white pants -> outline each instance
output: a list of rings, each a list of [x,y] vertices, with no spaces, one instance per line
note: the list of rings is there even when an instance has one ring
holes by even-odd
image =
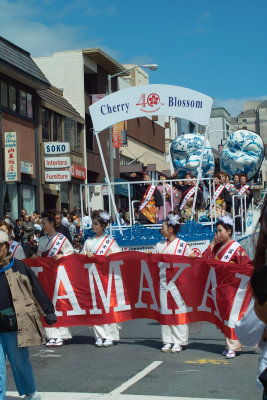
[[[66,327],[55,328],[51,327],[52,328],[44,328],[44,333],[46,338],[50,340],[51,339],[71,339],[72,337],[70,329]]]
[[[182,325],[161,325],[161,332],[162,342],[165,344],[169,343],[172,344],[187,345],[188,343],[188,327],[187,323]]]
[[[96,339],[99,338],[104,339],[108,339],[114,341],[114,340],[117,341],[120,339],[119,334],[119,329],[121,329],[120,325],[116,323],[111,323],[113,324],[95,325],[93,326],[94,334]]]
[[[237,351],[242,351],[242,347],[241,343],[237,340],[231,339],[226,337],[226,349],[229,350],[235,351],[239,352]]]

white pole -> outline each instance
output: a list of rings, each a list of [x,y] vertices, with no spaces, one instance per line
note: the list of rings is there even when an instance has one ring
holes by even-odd
[[[114,197],[113,192],[111,189],[111,183],[108,174],[105,161],[104,158],[101,145],[99,138],[98,133],[94,132],[97,141],[103,166],[106,178],[106,182],[108,185],[110,189],[110,194],[112,203],[116,218],[119,228],[121,234],[123,235],[123,234],[120,222],[119,215],[117,211],[117,210]]]
[[[203,145],[200,159],[200,163],[198,171],[197,181],[196,185],[196,189],[194,197],[193,205],[191,215],[191,221],[193,220],[195,212],[196,200],[197,200],[198,190],[200,180],[202,177],[202,167],[204,154],[206,143],[207,136],[208,130],[208,126],[206,126],[205,132],[204,141]]]

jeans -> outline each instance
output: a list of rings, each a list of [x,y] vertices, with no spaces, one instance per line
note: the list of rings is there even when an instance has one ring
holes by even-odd
[[[18,391],[20,396],[33,393],[36,391],[36,386],[30,361],[29,356],[28,348],[22,348],[18,347],[17,336],[17,332],[0,332],[0,400],[4,400],[6,392],[6,355],[10,363],[16,385]]]

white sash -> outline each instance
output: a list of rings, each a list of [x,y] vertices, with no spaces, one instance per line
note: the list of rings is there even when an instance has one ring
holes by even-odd
[[[170,184],[166,183],[165,185],[166,191],[169,195],[171,192],[172,186]]]
[[[240,198],[249,187],[249,185],[244,185],[239,191],[238,193],[239,195]]]
[[[230,246],[224,253],[221,257],[220,255],[220,260],[224,262],[230,262],[231,259],[237,250],[241,247],[239,243],[235,241],[230,245]],[[220,252],[219,250],[218,253]]]
[[[217,199],[221,193],[223,191],[224,187],[223,185],[220,185],[216,190],[213,197],[212,201],[212,205],[214,205]]]
[[[20,245],[19,243],[15,241],[11,241],[9,245],[9,250],[12,256],[14,256],[17,249]]]
[[[106,254],[110,248],[112,244],[115,240],[115,238],[114,237],[107,234],[102,241],[99,246],[95,253],[95,255],[106,255]]]
[[[187,200],[191,198],[194,194],[196,190],[196,187],[191,188],[190,190],[185,197],[180,207],[180,211],[181,210],[185,207]]]
[[[147,205],[147,204],[150,200],[153,195],[154,191],[155,191],[156,187],[155,185],[150,185],[150,186],[146,192],[146,194],[145,192],[146,197],[143,202],[140,206],[139,212],[140,211]]]
[[[227,190],[228,192],[234,185],[230,183],[229,183],[225,185],[225,187]]]
[[[67,239],[63,234],[59,233],[53,240],[53,242],[48,252],[47,257],[51,257],[58,254],[60,251],[64,243]]]
[[[183,241],[179,239],[178,238],[178,242],[175,249],[174,253],[175,255],[179,255],[183,256],[185,252],[186,246],[187,248],[187,243],[186,243]]]

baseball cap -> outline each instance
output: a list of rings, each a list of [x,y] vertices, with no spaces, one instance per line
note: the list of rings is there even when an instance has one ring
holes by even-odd
[[[8,235],[2,230],[0,230],[0,243],[2,243],[9,242]]]

